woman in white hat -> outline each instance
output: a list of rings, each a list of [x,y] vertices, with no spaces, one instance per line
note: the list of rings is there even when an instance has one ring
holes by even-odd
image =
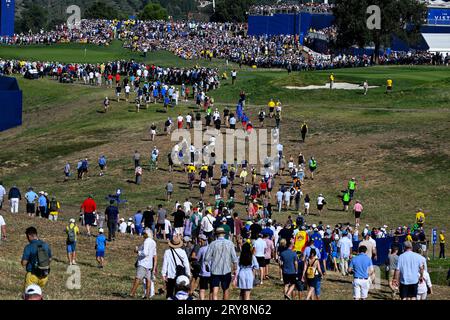
[[[169,249],[166,250],[164,254],[163,260],[162,271],[161,269],[162,276],[166,284],[166,298],[173,297],[175,288],[176,282],[177,277],[181,276],[185,276],[190,277],[191,274],[190,269],[190,264],[185,250],[182,249],[183,243],[177,234],[168,242]]]

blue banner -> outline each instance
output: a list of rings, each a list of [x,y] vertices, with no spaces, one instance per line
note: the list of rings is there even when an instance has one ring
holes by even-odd
[[[0,36],[12,36],[14,33],[15,10],[15,0],[0,0],[1,1],[0,6]]]
[[[450,9],[446,8],[428,8],[428,15],[427,20],[429,25],[445,25],[450,26]]]
[[[20,91],[18,84],[16,79],[11,77],[0,76],[0,101],[3,101],[0,105],[0,131],[6,130],[13,127],[20,126],[22,123],[22,91]]]

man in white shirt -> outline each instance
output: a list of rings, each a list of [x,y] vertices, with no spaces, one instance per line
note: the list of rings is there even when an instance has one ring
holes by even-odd
[[[153,232],[147,228],[144,233],[144,243],[140,246],[135,249],[138,254],[137,266],[136,271],[136,275],[130,295],[134,298],[139,283],[145,280],[145,284],[146,292],[145,296],[148,300],[150,297],[150,290],[152,283],[152,273],[157,273],[157,256],[156,243],[153,239]]]
[[[207,209],[207,214],[206,216],[202,218],[201,225],[201,230],[204,235],[209,238],[211,238],[214,230],[214,226],[213,225],[216,219],[216,218],[212,216],[212,209],[213,208],[209,207]]]
[[[4,219],[1,214],[0,217],[0,240],[6,240],[6,224]]]
[[[190,215],[191,213],[191,209],[193,204],[190,202],[188,198],[186,198],[185,202],[183,204],[184,210],[186,214],[186,215]]]
[[[278,212],[281,212],[282,205],[283,201],[283,197],[284,193],[283,193],[280,188],[280,190],[276,193],[277,198]]]
[[[348,275],[348,263],[351,257],[352,250],[353,244],[351,240],[347,237],[347,231],[344,231],[342,236],[338,243],[338,247],[340,250],[340,267],[341,271],[344,276]]]
[[[0,210],[2,210],[3,200],[4,202],[4,197],[6,194],[6,189],[4,187],[2,182],[0,180]]]
[[[265,276],[265,272],[264,274],[266,264],[265,261],[265,251],[267,247],[267,245],[266,241],[262,239],[262,235],[260,234],[259,233],[257,240],[255,240],[253,245],[254,247],[255,253],[254,253],[259,265],[260,275],[260,281],[262,286],[264,278]]]

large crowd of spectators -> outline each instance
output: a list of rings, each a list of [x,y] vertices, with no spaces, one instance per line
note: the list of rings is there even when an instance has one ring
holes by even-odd
[[[324,3],[307,3],[303,4],[287,3],[276,3],[278,4],[264,5],[258,5],[252,6],[249,10],[249,15],[260,15],[285,14],[293,14],[301,12],[318,13],[332,13],[332,5]]]
[[[115,38],[122,40],[124,47],[144,55],[151,51],[166,50],[185,60],[198,59],[222,59],[243,65],[256,66],[260,68],[287,68],[294,71],[307,70],[316,70],[345,67],[357,67],[368,66],[372,63],[370,57],[363,55],[341,55],[319,54],[309,52],[300,44],[299,37],[294,35],[251,36],[246,33],[246,24],[228,23],[196,22],[180,21],[176,22],[156,21],[141,21],[129,20],[125,21],[83,20],[77,29],[69,29],[65,26],[61,26],[52,31],[35,34],[24,34],[0,38],[0,42],[17,45],[24,44],[48,44],[66,42],[80,42],[107,45]],[[383,64],[434,64],[439,61],[449,62],[445,57],[435,58],[432,54],[419,52],[420,53],[397,53],[381,56],[379,61]],[[336,40],[337,33],[334,26],[320,30],[311,30],[306,39],[306,46],[315,36],[324,37],[327,42]]]

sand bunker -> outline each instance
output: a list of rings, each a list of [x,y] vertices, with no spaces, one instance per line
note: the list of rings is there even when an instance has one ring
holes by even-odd
[[[341,82],[337,83],[334,83],[333,87],[333,91],[334,89],[349,90],[362,90],[364,89],[362,84],[356,84]],[[329,83],[327,83],[322,86],[315,85],[311,85],[304,87],[299,87],[289,86],[285,87],[288,89],[301,90],[309,90],[328,89],[328,91],[330,87]],[[369,89],[373,88],[377,88],[379,86],[369,86]]]

